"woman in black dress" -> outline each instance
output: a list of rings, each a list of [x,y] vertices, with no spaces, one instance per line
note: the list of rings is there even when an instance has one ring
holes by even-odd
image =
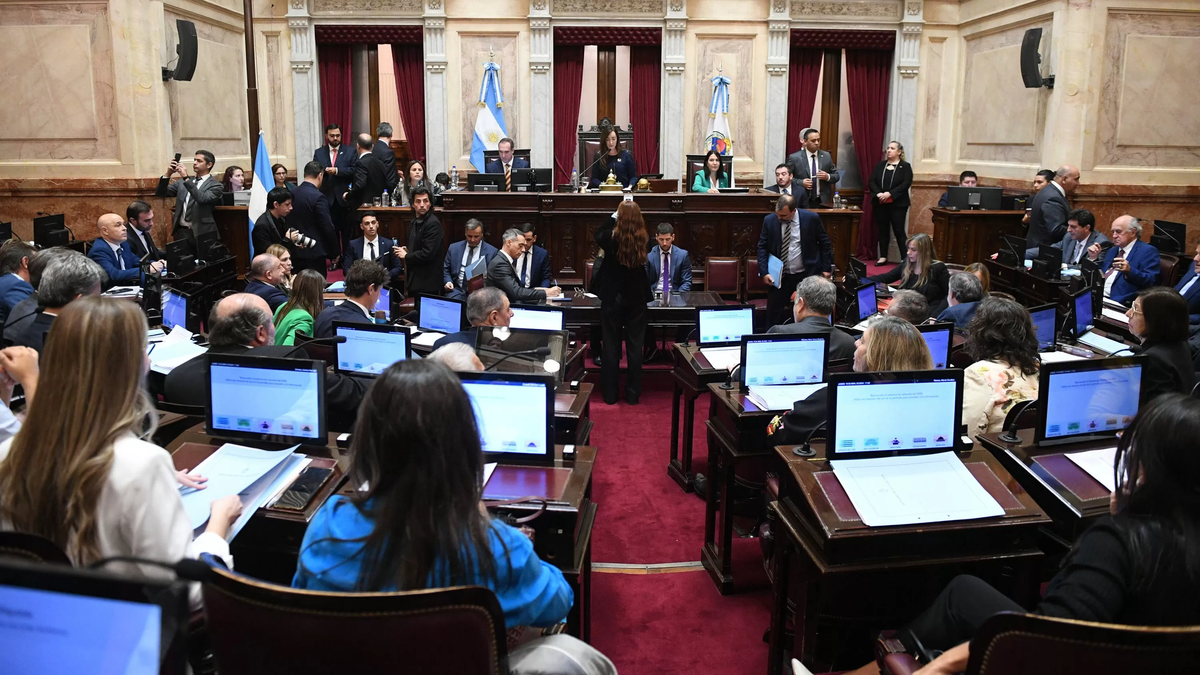
[[[630,200],[620,205],[610,226],[596,228],[595,241],[604,253],[603,273],[597,279],[597,294],[600,298],[603,347],[602,376],[602,391],[605,402],[610,405],[617,403],[622,337],[622,329],[625,333],[627,366],[626,401],[632,405],[638,403],[641,391],[643,347],[647,322],[647,305],[653,298],[647,266],[646,250],[648,237],[639,206]]]
[[[597,187],[606,180],[610,172],[614,174],[616,181],[627,188],[637,183],[639,175],[632,155],[627,149],[622,149],[619,132],[614,126],[605,134],[601,149],[593,158],[593,166],[590,187]]]
[[[886,147],[886,158],[877,165],[872,173],[869,183],[870,193],[873,199],[873,213],[878,232],[879,258],[877,265],[886,264],[890,240],[889,232],[894,233],[898,245],[905,240],[905,223],[910,204],[909,190],[913,180],[913,172],[910,164],[904,160],[903,146],[894,140]]]

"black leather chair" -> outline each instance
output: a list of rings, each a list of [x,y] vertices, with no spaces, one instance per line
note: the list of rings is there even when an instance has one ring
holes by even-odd
[[[71,565],[72,563],[63,550],[50,540],[37,535],[10,531],[0,531],[0,557],[13,557],[39,563],[51,563]]]

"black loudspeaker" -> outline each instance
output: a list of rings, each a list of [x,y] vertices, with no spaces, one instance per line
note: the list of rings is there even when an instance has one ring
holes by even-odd
[[[190,81],[193,76],[197,62],[197,35],[195,26],[193,22],[180,19],[176,19],[178,39],[177,49],[178,60],[172,76],[177,81]]]
[[[1053,76],[1041,77],[1040,68],[1041,57],[1039,51],[1043,28],[1031,28],[1024,33],[1021,50],[1020,62],[1022,78],[1026,88],[1038,88],[1045,86],[1052,88],[1054,80]]]

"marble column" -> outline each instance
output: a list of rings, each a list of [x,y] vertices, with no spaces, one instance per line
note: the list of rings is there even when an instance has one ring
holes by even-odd
[[[426,161],[430,172],[450,172],[448,138],[446,70],[447,65],[445,31],[446,16],[441,1],[427,0],[424,18],[424,53],[425,67]]]
[[[893,78],[894,90],[890,123],[891,137],[902,144],[909,159],[916,157],[915,135],[917,102],[917,81],[920,64],[920,43],[923,27],[923,3],[911,0],[906,3],[901,25],[896,61],[897,65],[896,72]]]
[[[674,0],[668,4],[662,53],[664,76],[661,91],[662,118],[660,124],[661,145],[660,167],[665,179],[682,179],[685,152],[683,136],[684,98],[684,75],[686,68],[686,29],[687,25],[686,4],[685,0]]]
[[[777,0],[771,4],[768,26],[767,84],[766,95],[763,157],[763,185],[774,184],[774,166],[784,159],[786,152],[786,136],[788,113],[788,82],[790,55],[790,0]]]
[[[316,67],[316,50],[315,37],[307,7],[307,0],[289,0],[287,16],[290,35],[293,102],[294,110],[295,162],[298,177],[303,173],[303,165],[312,158],[316,148],[323,142],[323,128],[318,71]]]
[[[531,158],[533,167],[554,167],[554,94],[552,68],[553,58],[553,41],[550,19],[549,3],[544,0],[531,0],[529,13],[530,33],[530,136],[526,141],[531,151]]]

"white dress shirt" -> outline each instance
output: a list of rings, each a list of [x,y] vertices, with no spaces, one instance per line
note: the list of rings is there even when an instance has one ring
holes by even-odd
[[[149,236],[148,233],[143,232],[135,226],[129,223],[126,223],[126,229],[133,234],[133,236],[137,237],[142,244],[144,249],[148,252],[150,252],[151,248],[148,244],[147,240]]]
[[[806,151],[806,167],[811,174],[811,178],[813,183],[812,192],[815,194],[820,195],[820,191],[819,180],[816,173],[812,169],[814,162],[818,172],[820,171],[820,166],[819,149],[816,153]]]
[[[376,238],[368,240],[364,235],[364,240],[363,253],[364,259],[373,261],[378,259],[381,253],[379,249],[380,247],[378,235]],[[374,249],[372,252],[372,246]]]
[[[515,267],[519,283],[526,288],[530,288],[532,279],[530,273],[531,262],[532,256],[531,251],[525,251],[520,257],[514,266]]]
[[[113,251],[117,259],[118,269],[122,270],[126,269],[125,261],[122,252],[122,243],[114,243],[105,239],[105,241]]]
[[[367,308],[355,301],[347,297],[344,302],[351,306],[359,308],[367,318],[374,322],[374,317],[371,311]]]
[[[1113,271],[1110,266],[1110,274],[1106,274],[1103,297],[1111,297],[1111,293],[1112,287],[1120,272]],[[1137,238],[1121,249],[1121,253],[1114,257],[1114,264],[1117,258],[1123,258],[1127,260],[1132,249],[1138,242]]]

